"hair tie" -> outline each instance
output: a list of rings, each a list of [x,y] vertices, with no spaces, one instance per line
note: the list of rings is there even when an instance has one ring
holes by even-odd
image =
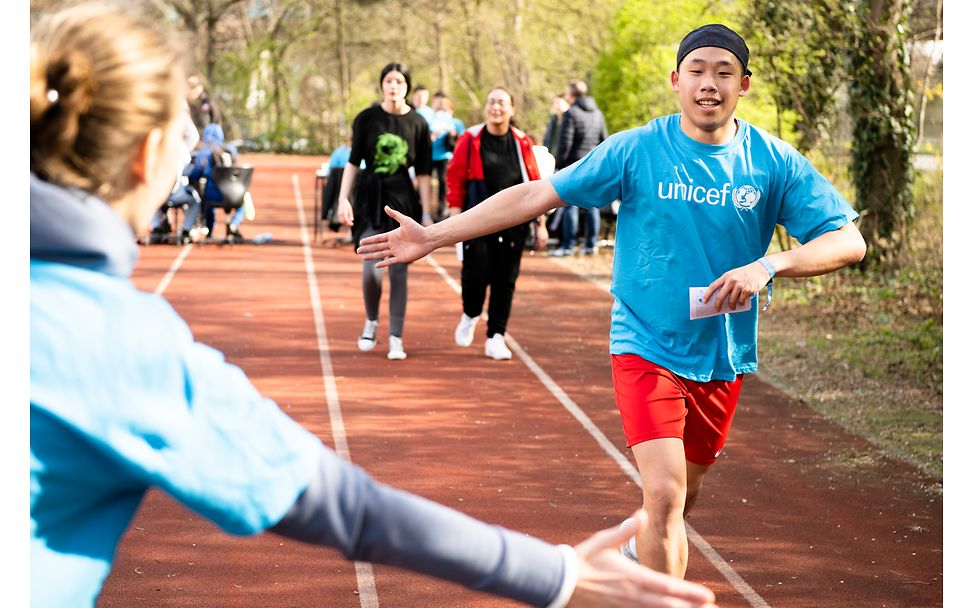
[[[49,102],[53,104],[57,102],[59,98],[59,94],[57,90],[52,88],[53,89],[48,89],[46,96]]]

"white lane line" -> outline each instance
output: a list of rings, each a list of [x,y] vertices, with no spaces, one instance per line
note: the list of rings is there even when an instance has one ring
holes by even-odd
[[[336,453],[350,462],[351,457],[329,350],[325,323],[316,275],[297,174],[293,172],[292,181],[301,234],[302,247],[316,333],[320,364]],[[372,566],[366,562],[354,562],[361,608],[378,608],[379,604]]]
[[[184,245],[179,254],[170,267],[168,271],[157,286],[153,293],[161,296],[171,282],[182,263],[192,250],[193,246],[191,245]]]
[[[507,333],[506,338],[513,351],[538,378],[552,394],[595,440],[607,455],[615,461],[637,486],[641,487],[641,479],[637,470],[626,457],[606,436],[599,428],[567,394],[521,347],[511,334]],[[745,582],[719,554],[690,524],[686,523],[687,535],[689,540],[753,608],[769,608],[767,602]],[[462,291],[460,285],[433,259],[433,255],[429,254],[424,258],[453,289],[459,295]]]

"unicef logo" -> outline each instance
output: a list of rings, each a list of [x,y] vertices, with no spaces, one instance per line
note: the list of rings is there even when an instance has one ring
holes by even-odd
[[[734,189],[731,194],[734,205],[738,208],[744,210],[751,210],[756,206],[760,199],[761,195],[760,191],[750,185],[746,185]]]

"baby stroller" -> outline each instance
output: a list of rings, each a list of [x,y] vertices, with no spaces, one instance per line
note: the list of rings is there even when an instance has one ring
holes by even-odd
[[[211,175],[206,181],[204,188],[204,207],[208,212],[212,212],[216,209],[223,209],[226,216],[226,224],[225,243],[243,242],[243,237],[235,226],[239,222],[234,219],[241,211],[246,203],[253,174],[253,167],[246,165],[220,165],[212,167]],[[213,237],[212,222],[208,221],[209,234]],[[211,196],[214,191],[219,193],[219,197]]]
[[[204,221],[208,238],[214,237],[215,211],[223,208],[227,217],[225,242],[231,243],[244,241],[238,229],[245,215],[243,208],[248,201],[249,196],[248,192],[253,174],[253,167],[236,163],[237,152],[234,146],[225,143],[222,127],[217,124],[209,124],[204,129],[202,135],[202,147],[193,154],[193,168],[189,177],[191,182],[199,182],[202,195]]]

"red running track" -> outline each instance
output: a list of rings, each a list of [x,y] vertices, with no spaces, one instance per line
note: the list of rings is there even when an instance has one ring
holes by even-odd
[[[259,389],[330,446],[336,447],[337,411],[345,428],[338,447],[375,477],[492,522],[558,542],[577,543],[596,530],[619,523],[639,505],[640,495],[613,401],[607,339],[611,298],[605,291],[543,256],[525,256],[509,330],[517,345],[513,361],[496,362],[483,357],[483,322],[470,349],[455,347],[452,334],[461,309],[458,295],[445,277],[459,280],[459,265],[451,247],[413,264],[404,341],[409,358],[398,362],[386,360],[387,301],[384,297],[377,349],[362,354],[354,343],[363,323],[359,260],[349,245],[311,242],[314,173],[320,158],[252,156],[257,217],[242,227],[246,236],[271,231],[274,240],[262,245],[151,246],[143,248],[134,283],[149,292],[165,284],[164,295],[190,324],[197,339],[225,351],[229,361],[242,367]],[[714,588],[721,606],[847,607],[927,607],[943,605],[942,498],[916,489],[927,479],[914,469],[879,457],[874,448],[752,376],[746,380],[734,431],[688,523],[702,540],[691,547],[688,577]],[[261,607],[509,606],[513,604],[388,566],[358,568],[330,549],[307,546],[266,535],[250,538],[231,537],[156,491],[150,492],[123,542],[98,606]],[[850,468],[843,464],[867,453],[874,464]]]

